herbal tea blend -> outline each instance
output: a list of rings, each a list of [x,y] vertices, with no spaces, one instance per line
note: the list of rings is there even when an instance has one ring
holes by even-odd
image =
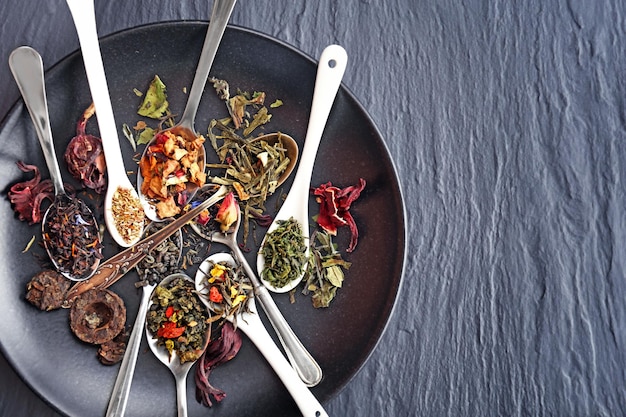
[[[265,266],[262,272],[262,278],[278,289],[285,286],[302,275],[303,269],[307,261],[305,253],[306,247],[300,224],[295,219],[291,218],[287,220],[279,221],[279,226],[267,235],[262,251],[265,261]]]

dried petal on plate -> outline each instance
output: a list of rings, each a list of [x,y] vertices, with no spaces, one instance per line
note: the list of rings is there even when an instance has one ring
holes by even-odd
[[[41,204],[47,198],[51,203],[54,199],[54,188],[52,182],[48,179],[42,181],[39,169],[34,165],[25,164],[24,162],[18,160],[17,165],[20,170],[24,172],[33,172],[34,177],[30,180],[14,184],[10,189],[8,193],[9,199],[13,205],[14,211],[18,213],[18,218],[22,221],[26,221],[30,224],[40,223],[42,219]]]
[[[168,110],[169,104],[167,100],[166,87],[157,74],[155,76],[150,84],[143,101],[138,110],[138,114],[147,117],[155,119],[160,119]]]
[[[313,190],[316,200],[320,205],[320,211],[316,220],[319,225],[331,235],[336,235],[338,227],[348,225],[351,233],[351,239],[347,252],[352,252],[356,247],[358,240],[358,230],[354,219],[349,211],[351,205],[360,195],[366,184],[365,180],[361,178],[358,185],[348,187],[341,189],[337,187],[333,186],[331,182],[321,185]]]
[[[86,126],[87,122],[93,115],[96,110],[92,103],[84,112],[77,124],[76,131],[76,136],[70,140],[64,154],[64,157],[69,171],[72,176],[81,182],[83,186],[91,189],[100,194],[106,190],[106,176],[105,178],[106,164],[101,139],[92,135],[86,134]]]
[[[211,397],[218,403],[222,401],[226,396],[225,392],[211,385],[209,378],[211,371],[221,364],[227,362],[235,357],[239,350],[242,344],[242,338],[231,323],[225,322],[222,327],[220,337],[210,342],[200,359],[196,368],[195,380],[196,384],[196,400],[206,406],[211,408],[212,404]]]

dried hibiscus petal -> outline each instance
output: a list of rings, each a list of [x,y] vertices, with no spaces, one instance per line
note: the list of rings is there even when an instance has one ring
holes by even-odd
[[[355,220],[349,212],[351,205],[360,195],[366,184],[365,180],[361,178],[358,185],[346,187],[342,189],[334,186],[329,182],[313,189],[313,193],[316,197],[316,201],[320,204],[320,211],[316,220],[319,225],[331,235],[336,235],[338,227],[347,225],[351,233],[351,240],[346,252],[352,252],[356,247],[358,240],[358,231]]]
[[[212,370],[218,366],[234,358],[240,349],[242,342],[241,336],[236,330],[230,322],[225,322],[221,329],[221,334],[219,338],[210,342],[200,359],[197,367],[195,376],[196,388],[196,397],[197,401],[208,407],[212,406],[211,396],[218,403],[225,398],[226,394],[225,392],[211,385],[208,378]]]
[[[17,165],[20,170],[24,172],[33,172],[34,177],[30,180],[14,184],[9,191],[9,199],[18,215],[20,221],[26,221],[30,224],[38,223],[42,221],[41,205],[45,198],[52,202],[54,198],[54,188],[52,182],[48,179],[42,181],[40,171],[36,166],[27,164],[18,160]]]
[[[102,194],[106,189],[106,180],[105,176],[106,164],[101,139],[91,135],[86,134],[86,125],[88,120],[93,116],[95,109],[93,103],[83,114],[77,125],[75,137],[71,139],[65,151],[64,158],[67,164],[69,172],[86,187],[92,189],[96,192]]]

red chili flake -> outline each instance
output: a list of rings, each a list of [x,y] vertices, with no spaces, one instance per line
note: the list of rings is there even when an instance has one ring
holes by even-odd
[[[216,303],[222,303],[223,301],[223,297],[219,290],[217,286],[212,286],[209,291],[209,300]]]
[[[176,323],[167,321],[157,330],[157,336],[169,339],[175,339],[181,336],[185,332],[185,327],[177,327]]]
[[[168,306],[166,309],[165,313],[165,317],[168,318],[169,318],[174,314],[174,310],[173,306]]]
[[[341,189],[337,187],[333,186],[331,182],[321,185],[311,191],[316,196],[316,200],[320,205],[320,211],[317,217],[317,223],[331,235],[336,235],[338,227],[348,225],[351,233],[351,239],[347,252],[352,252],[356,247],[358,240],[358,230],[353,217],[349,212],[351,205],[360,195],[366,184],[365,180],[361,178],[358,185],[348,187]]]
[[[39,169],[34,165],[28,165],[21,161],[17,161],[17,165],[20,170],[26,173],[33,172],[34,177],[30,180],[14,184],[10,189],[8,193],[9,199],[18,215],[18,218],[22,221],[26,221],[30,224],[38,223],[42,221],[41,205],[46,198],[51,202],[54,200],[54,188],[51,180],[47,179],[42,181]]]

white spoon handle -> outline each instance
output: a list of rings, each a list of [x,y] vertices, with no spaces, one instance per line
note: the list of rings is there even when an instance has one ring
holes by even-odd
[[[248,337],[256,346],[266,359],[285,386],[291,395],[304,417],[328,417],[328,415],[319,402],[298,376],[294,370],[287,361],[266,330],[258,315],[254,313],[242,313],[237,320],[237,325]]]
[[[347,54],[344,48],[338,45],[330,45],[325,48],[320,56],[306,137],[297,172],[293,182],[306,190],[307,196],[317,152],[328,118],[347,65]]]
[[[78,36],[89,86],[96,110],[98,124],[109,172],[123,169],[123,159],[119,145],[119,140],[102,59],[96,27],[94,0],[66,0],[73,18]]]

